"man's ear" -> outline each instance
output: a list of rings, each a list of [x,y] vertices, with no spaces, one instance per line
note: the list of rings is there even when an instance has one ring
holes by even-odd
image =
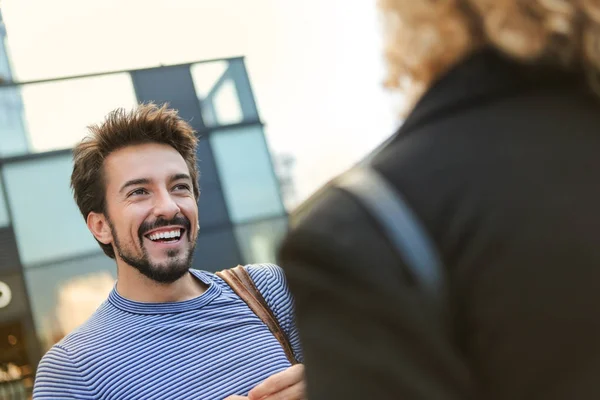
[[[100,242],[104,244],[111,244],[113,240],[112,232],[108,221],[104,214],[94,212],[90,212],[87,217],[87,225],[89,229],[96,239]]]

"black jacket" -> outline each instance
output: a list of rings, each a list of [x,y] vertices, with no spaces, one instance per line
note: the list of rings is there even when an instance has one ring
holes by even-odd
[[[402,193],[425,226],[442,256],[448,275],[448,326],[435,316],[403,265],[372,219],[349,194],[333,187],[323,190],[293,218],[297,222],[282,245],[279,256],[296,299],[298,324],[304,349],[310,400],[351,399],[569,399],[600,399],[600,155],[600,104],[580,75],[517,65],[488,50],[473,56],[449,72],[427,92],[395,136],[375,157],[372,165]]]

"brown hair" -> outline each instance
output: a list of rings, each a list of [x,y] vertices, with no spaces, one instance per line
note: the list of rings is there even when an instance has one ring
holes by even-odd
[[[534,64],[541,61],[565,68],[582,70],[587,73],[591,87],[600,95],[600,1],[595,0],[379,0],[386,28],[386,56],[388,64],[387,87],[405,90],[409,96],[411,105],[442,74],[454,64],[479,48],[488,47],[494,48],[520,62]]]
[[[169,109],[167,103],[159,107],[152,103],[140,105],[136,108],[128,112],[121,108],[112,111],[101,124],[88,126],[89,133],[73,150],[74,167],[71,177],[71,184],[76,202],[85,220],[91,212],[106,213],[105,184],[103,177],[103,163],[107,156],[117,150],[128,146],[147,143],[158,143],[170,145],[181,154],[187,165],[193,182],[193,189],[196,200],[199,195],[198,178],[199,174],[196,159],[197,138],[195,132],[191,126],[179,116],[176,110]],[[116,257],[112,245],[107,245],[99,242],[105,254],[112,258]]]

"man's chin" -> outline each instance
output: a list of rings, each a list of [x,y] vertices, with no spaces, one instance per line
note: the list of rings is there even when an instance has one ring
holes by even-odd
[[[183,277],[190,270],[190,266],[182,264],[183,265],[172,266],[155,266],[151,267],[148,271],[140,271],[149,278],[158,283],[167,284],[172,283]]]
[[[158,283],[168,284],[176,281],[185,275],[191,267],[191,258],[187,257],[179,257],[175,258],[169,257],[154,258],[150,257],[147,263],[141,263],[133,266],[145,276]]]
[[[136,257],[130,257],[127,253],[119,252],[120,258],[127,264],[138,270],[141,274],[158,283],[167,284],[175,282],[186,274],[192,266],[192,259],[193,249],[172,249],[176,252],[160,252],[156,254],[146,247],[143,252],[145,256],[140,258]]]

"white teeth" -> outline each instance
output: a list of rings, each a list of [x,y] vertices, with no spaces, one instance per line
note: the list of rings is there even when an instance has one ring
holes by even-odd
[[[166,231],[155,233],[148,236],[150,240],[156,241],[154,240],[164,239],[179,238],[181,234],[181,233],[180,229],[175,229],[177,230]]]

